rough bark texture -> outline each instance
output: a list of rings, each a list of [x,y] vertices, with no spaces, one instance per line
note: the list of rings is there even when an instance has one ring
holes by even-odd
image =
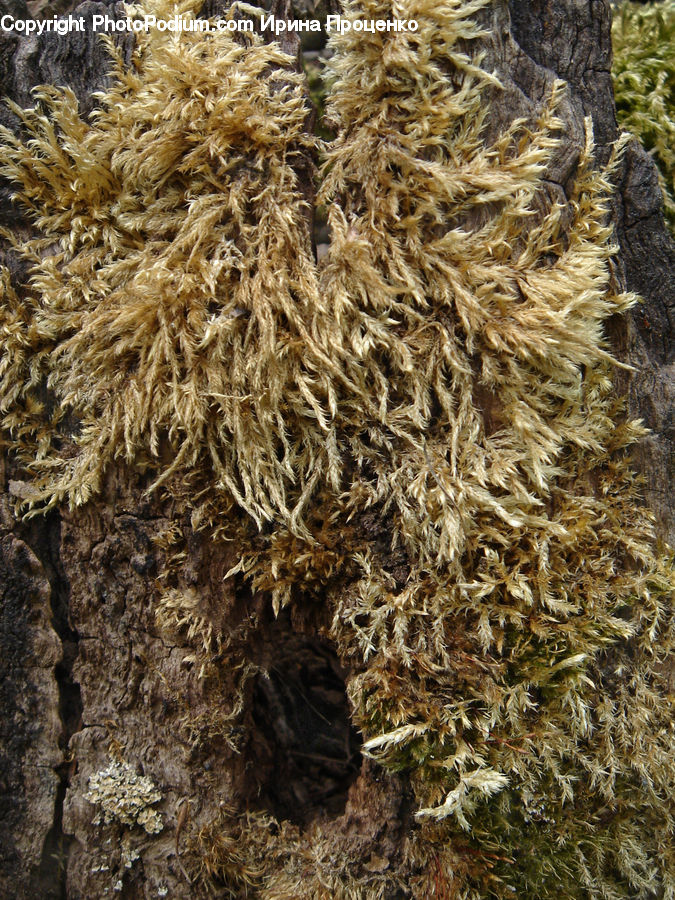
[[[221,804],[235,797],[301,825],[321,814],[320,826],[335,842],[336,852],[356,855],[367,865],[385,867],[398,855],[411,806],[405,780],[359,763],[355,736],[351,733],[337,660],[319,636],[326,617],[319,609],[298,610],[275,624],[265,604],[232,578],[222,579],[233,562],[226,553],[193,536],[182,578],[205,601],[204,618],[220,620],[228,631],[254,615],[260,624],[250,655],[265,668],[272,654],[277,662],[276,676],[265,682],[253,679],[244,692],[247,708],[239,731],[225,728],[232,687],[229,678],[200,680],[188,639],[171,643],[156,626],[153,609],[160,552],[153,540],[172,521],[190,533],[180,508],[159,498],[147,500],[143,476],[121,468],[109,472],[105,494],[78,511],[20,524],[11,510],[22,489],[9,462],[1,468],[0,547],[2,698],[0,792],[0,894],[18,898],[95,898],[115,895],[119,881],[125,897],[197,897],[186,881],[180,856],[186,828],[213,818]],[[649,157],[635,143],[626,154],[615,212],[620,249],[617,276],[645,302],[612,327],[616,348],[637,370],[618,387],[628,390],[631,413],[641,414],[653,431],[636,453],[647,479],[647,495],[665,536],[675,528],[667,492],[672,473],[673,322],[675,249],[664,227],[656,175]],[[542,100],[555,76],[568,80],[572,98],[562,111],[568,126],[567,138],[547,176],[552,197],[563,195],[583,141],[583,116],[593,116],[596,138],[602,149],[617,136],[610,76],[610,9],[607,0],[515,0],[495,4],[489,15],[492,31],[491,60],[504,84],[492,113],[495,131]],[[45,82],[73,86],[86,110],[92,107],[91,94],[105,83],[106,53],[92,33],[22,39],[0,34],[0,91],[27,107],[32,86]],[[158,835],[135,834],[131,844],[117,825],[94,825],[95,808],[85,797],[89,779],[121,749],[125,758],[139,761],[160,790],[163,831]],[[0,185],[0,224],[23,228],[6,185]],[[317,693],[307,697],[296,673],[302,665],[316,676]],[[86,2],[77,12],[88,17],[105,4]],[[187,710],[195,726],[188,736],[183,725]],[[0,109],[0,121],[11,124],[9,112]],[[279,759],[292,760],[279,777]],[[330,785],[324,797],[315,789],[318,783]]]

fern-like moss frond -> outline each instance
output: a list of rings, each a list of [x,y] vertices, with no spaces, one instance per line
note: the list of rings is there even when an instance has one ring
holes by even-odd
[[[22,138],[3,130],[3,175],[16,184],[16,200],[29,212],[40,237],[19,249],[33,259],[26,328],[19,334],[15,317],[4,326],[17,335],[12,348],[31,344],[31,353],[39,352],[41,366],[31,363],[30,380],[34,388],[45,378],[60,408],[79,422],[74,452],[34,463],[37,479],[32,502],[84,502],[100,487],[102,472],[115,456],[131,461],[143,452],[155,461],[161,478],[207,464],[224,492],[235,497],[259,523],[277,514],[291,516],[293,504],[314,481],[312,459],[323,454],[335,391],[331,384],[335,363],[327,355],[327,307],[317,287],[309,234],[309,219],[299,182],[315,140],[305,132],[308,110],[301,77],[292,69],[292,60],[274,45],[241,46],[228,33],[172,35],[156,31],[141,35],[130,68],[115,55],[110,88],[99,96],[100,107],[86,123],[70,90],[38,89],[35,110],[20,111]],[[3,405],[8,409],[27,379],[17,378],[18,357],[8,345],[4,362]],[[296,413],[308,426],[290,423]],[[149,10],[162,17],[162,4]]]

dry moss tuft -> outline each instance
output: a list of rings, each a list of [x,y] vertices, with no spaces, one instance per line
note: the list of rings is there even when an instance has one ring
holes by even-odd
[[[674,786],[672,701],[661,664],[673,652],[672,568],[657,546],[624,450],[642,432],[638,423],[625,422],[611,392],[611,370],[602,323],[634,300],[613,291],[608,263],[614,251],[606,204],[615,158],[603,173],[594,168],[591,128],[564,211],[553,203],[541,214],[542,180],[562,126],[554,113],[564,86],[558,84],[537,122],[518,121],[490,147],[483,145],[486,89],[492,80],[465,49],[482,36],[472,17],[485,3],[407,4],[405,10],[421,24],[416,35],[346,35],[335,40],[334,87],[328,110],[340,130],[329,152],[322,198],[329,206],[334,239],[323,276],[338,311],[352,319],[353,357],[381,404],[360,450],[361,473],[344,504],[349,511],[379,504],[390,520],[393,544],[403,546],[410,567],[402,584],[375,545],[360,548],[361,576],[335,596],[334,638],[361,670],[349,684],[356,718],[368,739],[363,749],[383,764],[410,772],[421,804],[416,818],[427,828],[445,827],[445,872],[463,872],[453,897],[556,896],[564,884],[567,896],[645,897],[675,891],[675,858],[669,846],[675,824],[667,800]],[[391,14],[386,2],[349,4],[348,13],[374,19]]]
[[[591,125],[565,204],[546,202],[543,179],[564,127],[556,112],[566,88],[558,83],[534,121],[519,120],[486,147],[486,98],[497,82],[481,68],[479,14],[489,0],[413,0],[395,7],[384,0],[365,0],[346,5],[347,17],[418,19],[418,33],[350,33],[334,38],[328,114],[338,135],[328,148],[320,201],[329,207],[332,247],[319,271],[311,258],[297,172],[308,148],[302,84],[278,49],[237,45],[227,36],[146,37],[129,71],[117,61],[113,82],[91,124],[79,120],[71,95],[43,90],[43,110],[21,114],[32,139],[22,143],[5,132],[8,174],[44,237],[22,249],[36,256],[29,296],[19,298],[4,279],[3,352],[0,387],[6,428],[39,436],[34,502],[85,501],[111,458],[148,456],[161,481],[180,471],[196,488],[192,524],[239,548],[237,570],[279,607],[305,596],[331,604],[333,637],[351,670],[349,693],[367,753],[387,768],[407,773],[415,789],[418,811],[396,866],[376,875],[325,843],[318,827],[300,835],[261,816],[228,815],[193,836],[191,870],[201,879],[264,898],[387,897],[402,889],[417,897],[649,898],[675,896],[673,702],[665,663],[673,651],[672,560],[657,544],[626,450],[643,432],[611,395],[612,362],[604,338],[604,322],[635,299],[612,289],[608,197],[620,145],[604,172],[595,168]],[[168,573],[162,620],[235,655],[235,644],[212,633],[196,597],[183,593],[175,570]],[[55,451],[38,430],[37,388],[45,379],[55,396],[55,424],[67,414],[81,421],[73,457]],[[163,463],[162,440],[176,457]]]
[[[301,493],[314,478],[311,462],[325,441],[316,419],[324,420],[332,362],[325,355],[326,306],[318,291],[300,179],[307,176],[307,154],[315,142],[305,131],[308,108],[301,76],[292,70],[292,59],[273,45],[240,46],[228,33],[175,35],[154,31],[140,35],[131,66],[126,69],[112,47],[111,87],[99,97],[100,107],[87,122],[80,118],[73,93],[45,87],[36,91],[37,108],[26,112],[13,107],[22,122],[22,139],[4,129],[2,174],[16,184],[16,201],[28,211],[40,237],[17,248],[32,261],[30,294],[17,315],[15,299],[4,279],[2,406],[5,426],[16,433],[15,402],[46,382],[54,395],[58,418],[68,415],[79,423],[73,453],[42,449],[31,465],[37,475],[32,503],[84,502],[99,489],[104,469],[117,456],[130,462],[146,454],[163,478],[208,466],[215,481],[259,522],[280,513],[291,516],[288,485]],[[143,9],[160,17],[175,13],[173,4],[155,3]],[[192,17],[195,3],[184,3],[178,11]]]

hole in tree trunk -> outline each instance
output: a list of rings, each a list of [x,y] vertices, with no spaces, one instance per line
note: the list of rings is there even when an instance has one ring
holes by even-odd
[[[253,689],[248,769],[254,780],[250,794],[252,805],[268,810],[278,819],[304,825],[319,818],[340,816],[344,811],[349,788],[359,773],[361,765],[361,737],[351,724],[345,688],[345,674],[331,645],[317,637],[293,633],[288,618],[281,618],[270,625],[268,640],[262,652],[261,666],[267,672],[257,676]]]

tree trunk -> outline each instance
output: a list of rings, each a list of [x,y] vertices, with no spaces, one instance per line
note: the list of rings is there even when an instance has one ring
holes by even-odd
[[[300,843],[303,834],[329,845],[336,859],[350,857],[371,873],[383,873],[402,857],[414,810],[409,776],[388,772],[359,755],[359,738],[350,723],[345,687],[346,672],[327,638],[330,612],[308,603],[274,617],[265,594],[252,593],[239,575],[224,577],[237,561],[225,543],[215,543],[191,526],[189,510],[174,498],[145,493],[151,477],[118,463],[107,471],[102,494],[74,511],[61,508],[23,522],[14,512],[25,486],[17,463],[10,455],[3,461],[0,506],[0,562],[3,737],[0,892],[15,898],[207,897],[206,880],[195,871],[195,847],[235,808],[267,811]],[[619,247],[615,276],[645,301],[610,325],[615,354],[636,368],[617,377],[617,391],[629,394],[629,414],[643,418],[652,433],[638,445],[634,460],[646,478],[645,495],[665,539],[675,538],[675,522],[669,498],[674,438],[672,424],[675,247],[664,226],[658,180],[650,157],[633,141],[624,155],[613,210]],[[611,81],[610,3],[606,0],[498,0],[483,15],[491,30],[485,67],[494,69],[505,86],[489,125],[491,136],[544,100],[555,77],[566,80],[572,92],[561,113],[568,128],[548,179],[552,197],[562,198],[584,139],[583,117],[591,115],[601,160],[617,136]],[[0,91],[23,107],[32,105],[30,90],[37,84],[70,85],[88,113],[106,79],[108,60],[104,46],[90,32],[36,37],[0,36]],[[200,619],[224,635],[236,630],[247,619],[258,623],[247,639],[250,662],[261,672],[244,682],[245,710],[235,717],[237,672],[201,675],[200,640],[177,628],[171,636],[154,620],[158,582],[167,550],[160,538],[171,526],[184,537],[188,556],[178,564],[182,586],[198,598]],[[114,759],[132,760],[136,774],[149,775],[162,796],[155,806],[164,827],[159,833],[127,832],[121,824],[95,825],[90,780]],[[0,223],[20,236],[30,228],[11,200],[11,185],[0,183]],[[76,12],[88,18],[98,10],[120,15],[120,6],[87,1]],[[22,263],[6,248],[1,257],[19,283],[26,274]],[[14,114],[0,108],[0,122],[16,128]],[[133,41],[127,37],[120,43],[128,61]],[[21,0],[0,5],[22,13]],[[289,760],[299,741],[306,755]],[[216,883],[213,896],[233,895]],[[307,849],[308,878],[314,863]]]

